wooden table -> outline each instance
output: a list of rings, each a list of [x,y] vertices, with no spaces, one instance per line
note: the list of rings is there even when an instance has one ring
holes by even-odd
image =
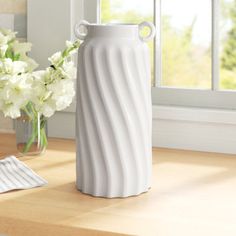
[[[236,157],[228,155],[161,149],[153,149],[153,183],[151,191],[140,196],[124,199],[108,199],[91,197],[78,192],[75,187],[75,145],[73,141],[55,139],[51,139],[46,154],[35,158],[25,157],[21,159],[40,175],[49,181],[48,186],[34,189],[10,192],[0,195],[0,234],[11,236],[44,236],[51,235],[55,236],[118,235],[193,236],[207,236],[211,235],[228,236],[236,236]],[[0,135],[0,156],[15,153],[15,146],[14,135]]]

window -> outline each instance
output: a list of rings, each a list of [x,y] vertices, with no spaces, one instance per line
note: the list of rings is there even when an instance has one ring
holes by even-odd
[[[220,0],[220,7],[221,8],[220,17],[219,29],[220,35],[220,47],[219,51],[220,57],[220,89],[227,89],[236,90],[236,0]]]
[[[103,23],[112,22],[126,22],[139,23],[146,20],[152,21],[156,24],[157,34],[155,40],[149,44],[151,50],[153,82],[152,95],[154,104],[215,108],[230,109],[236,109],[236,4],[236,0],[145,0],[102,0],[98,1],[94,0],[85,0],[85,6],[90,5],[87,11],[87,19],[91,20],[91,14],[96,14],[96,20]],[[91,12],[91,4],[96,11]]]
[[[170,87],[201,89],[211,89],[211,6],[211,0],[163,0],[161,6],[161,41],[162,49],[161,47],[162,59],[161,68],[162,72],[160,80],[160,85]]]

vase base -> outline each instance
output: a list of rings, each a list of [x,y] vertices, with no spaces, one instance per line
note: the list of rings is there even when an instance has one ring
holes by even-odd
[[[110,195],[112,196],[106,195],[87,192],[81,189],[77,186],[77,190],[86,195],[93,196],[91,197],[104,198],[109,198],[107,199],[116,198],[120,198],[118,199],[122,198],[135,197],[146,193],[152,188],[150,187],[149,186],[147,190],[136,192],[138,193],[123,195],[125,196],[121,195]]]
[[[17,149],[20,154],[25,155],[29,155],[31,156],[36,155],[40,155],[44,154],[44,153],[46,149],[45,147],[43,148],[38,147],[37,143],[33,143],[30,148],[27,152],[24,152],[24,150],[26,143],[18,143],[17,145]]]

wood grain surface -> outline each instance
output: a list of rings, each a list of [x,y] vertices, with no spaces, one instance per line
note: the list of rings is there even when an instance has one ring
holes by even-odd
[[[147,193],[138,196],[125,199],[112,199],[96,198],[83,194],[76,190],[75,183],[75,143],[71,140],[50,139],[48,148],[44,156],[20,158],[24,162],[49,182],[48,186],[35,189],[9,192],[0,195],[0,234],[11,236],[40,236],[55,235],[59,236],[98,235],[124,235],[187,236],[203,236],[207,235],[222,236],[236,236],[236,157],[230,155],[163,149],[153,149],[153,181],[151,190]],[[0,157],[16,153],[15,146],[15,140],[13,135],[0,134]]]

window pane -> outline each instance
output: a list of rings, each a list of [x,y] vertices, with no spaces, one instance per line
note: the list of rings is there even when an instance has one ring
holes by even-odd
[[[221,16],[220,17],[220,88],[225,89],[236,90],[236,0],[221,0],[220,7]]]
[[[209,89],[211,86],[211,0],[162,0],[162,4],[161,8],[162,14],[162,39],[162,85],[170,87],[195,88]]]
[[[153,22],[154,2],[154,0],[144,0],[146,1],[140,0],[101,0],[101,23],[133,23],[138,24],[144,21],[149,21]],[[149,41],[148,45],[150,49],[151,64],[152,70],[152,80],[153,82],[154,60],[154,50],[153,41]]]

